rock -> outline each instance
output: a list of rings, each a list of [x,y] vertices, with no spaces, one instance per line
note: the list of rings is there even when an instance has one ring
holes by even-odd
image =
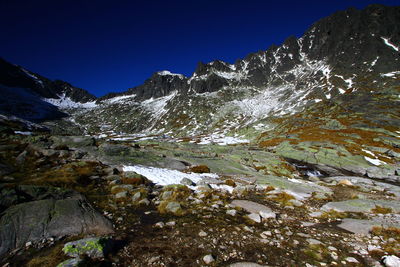
[[[390,255],[388,256],[383,256],[382,259],[383,264],[387,267],[399,267],[400,265],[400,258],[394,255]]]
[[[128,193],[127,191],[123,191],[121,192],[117,192],[119,193],[115,194],[115,198],[118,199],[122,199],[127,198],[128,194]]]
[[[345,179],[341,180],[337,183],[340,185],[353,186],[353,185],[349,180]]]
[[[94,237],[96,238],[87,238],[75,241],[69,242],[65,244],[62,250],[67,256],[74,257],[79,257],[85,255],[91,258],[103,258],[107,249],[109,249],[110,245],[110,241],[106,239],[102,238]]]
[[[247,217],[257,223],[261,223],[261,216],[258,214],[252,213],[248,215],[247,216]]]
[[[159,228],[163,228],[165,225],[165,223],[163,222],[159,222],[155,224],[155,227]]]
[[[322,242],[318,240],[311,238],[310,238],[306,240],[310,245],[317,245],[322,244]]]
[[[227,210],[226,214],[233,216],[236,216],[237,212],[236,210],[232,209],[231,210]]]
[[[232,264],[231,264],[227,267],[266,267],[265,265],[261,265],[256,263],[248,262],[240,262]]]
[[[166,223],[166,225],[172,227],[176,225],[176,222],[174,221],[170,221]]]
[[[140,200],[142,196],[141,192],[136,192],[132,197],[132,201],[135,202],[139,201]]]
[[[24,194],[28,196],[27,198],[11,199],[6,200],[9,206],[4,212],[0,220],[0,255],[2,255],[10,250],[24,246],[27,242],[36,242],[40,240],[53,237],[58,238],[65,236],[94,234],[98,235],[109,234],[113,232],[113,228],[111,223],[91,206],[83,196],[78,193],[71,190],[65,190],[48,187],[27,186],[18,188],[25,189]]]
[[[214,257],[210,254],[205,256],[204,255],[203,260],[205,263],[206,264],[208,265],[215,261]]]
[[[171,197],[173,193],[172,191],[165,191],[161,194],[160,199],[163,200],[168,200],[170,197],[171,199]]]
[[[359,263],[359,261],[353,257],[347,257],[345,260],[350,263]]]
[[[81,265],[83,262],[83,260],[79,258],[72,258],[74,259],[69,259],[57,265],[56,267],[76,267],[81,266]]]
[[[263,205],[259,204],[258,203],[246,200],[235,200],[231,202],[230,206],[233,207],[238,207],[243,209],[250,213],[259,215],[263,218],[276,218],[276,214],[269,208]]]
[[[207,236],[207,233],[203,231],[200,231],[198,235],[201,237],[203,237]]]
[[[181,184],[189,186],[194,186],[196,185],[193,181],[188,178],[184,178],[180,181],[180,185]]]
[[[168,202],[166,206],[165,207],[166,212],[171,213],[178,215],[178,214],[182,213],[182,208],[180,204],[181,203],[175,202]]]

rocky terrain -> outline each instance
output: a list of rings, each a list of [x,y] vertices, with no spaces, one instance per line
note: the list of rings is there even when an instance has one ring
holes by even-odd
[[[121,94],[112,93],[98,99],[83,90],[61,81],[53,81],[2,60],[0,64],[0,250],[1,266],[323,266],[400,266],[400,89],[399,32],[400,8],[372,5],[363,10],[350,9],[338,12],[317,22],[300,38],[290,37],[282,45],[252,54],[232,64],[219,61],[200,63],[191,78],[165,71],[157,72],[144,83]]]

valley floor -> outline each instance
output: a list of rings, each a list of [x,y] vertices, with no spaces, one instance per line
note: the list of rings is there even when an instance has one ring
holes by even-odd
[[[16,134],[3,134],[0,144],[1,174],[0,192],[1,196],[0,245],[3,266],[80,266],[323,266],[399,266],[400,248],[400,185],[389,181],[342,175],[326,175],[309,164],[292,161],[248,144],[219,145],[215,144],[197,144],[188,139],[170,139],[164,136],[134,140],[109,140],[105,138],[96,139],[86,136],[65,137],[40,134],[30,135],[20,132]],[[25,205],[38,205],[49,200],[53,201],[45,220]],[[76,199],[79,203],[76,207],[64,202]],[[83,225],[73,230],[71,223]],[[68,243],[77,240],[81,243]],[[51,228],[57,223],[57,229]]]

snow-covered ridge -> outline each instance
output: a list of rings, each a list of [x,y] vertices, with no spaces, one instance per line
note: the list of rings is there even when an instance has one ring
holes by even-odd
[[[185,76],[181,74],[173,73],[167,70],[165,70],[157,72],[158,75],[163,76],[176,76],[180,78],[181,79],[185,78]]]
[[[84,108],[93,108],[97,107],[97,105],[95,101],[83,103],[76,102],[71,99],[71,98],[66,96],[65,93],[61,95],[60,94],[58,99],[48,98],[42,98],[42,100],[49,103],[62,109]]]

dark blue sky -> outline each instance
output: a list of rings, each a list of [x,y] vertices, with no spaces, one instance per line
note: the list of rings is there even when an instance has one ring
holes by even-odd
[[[170,1],[144,0],[140,1],[116,0],[105,1],[99,0],[0,0],[0,56],[13,63],[21,65],[28,69],[51,79],[61,79],[85,89],[98,96],[113,91],[124,91],[129,88],[140,84],[154,72],[167,69],[173,72],[182,73],[188,76],[192,74],[198,61],[208,62],[217,59],[233,63],[236,59],[241,58],[249,53],[267,49],[272,44],[279,44],[290,35],[301,36],[313,22],[336,11],[352,7],[362,8],[371,3],[379,3],[389,5],[400,5],[400,0],[372,1],[367,0],[299,1],[234,0]]]

